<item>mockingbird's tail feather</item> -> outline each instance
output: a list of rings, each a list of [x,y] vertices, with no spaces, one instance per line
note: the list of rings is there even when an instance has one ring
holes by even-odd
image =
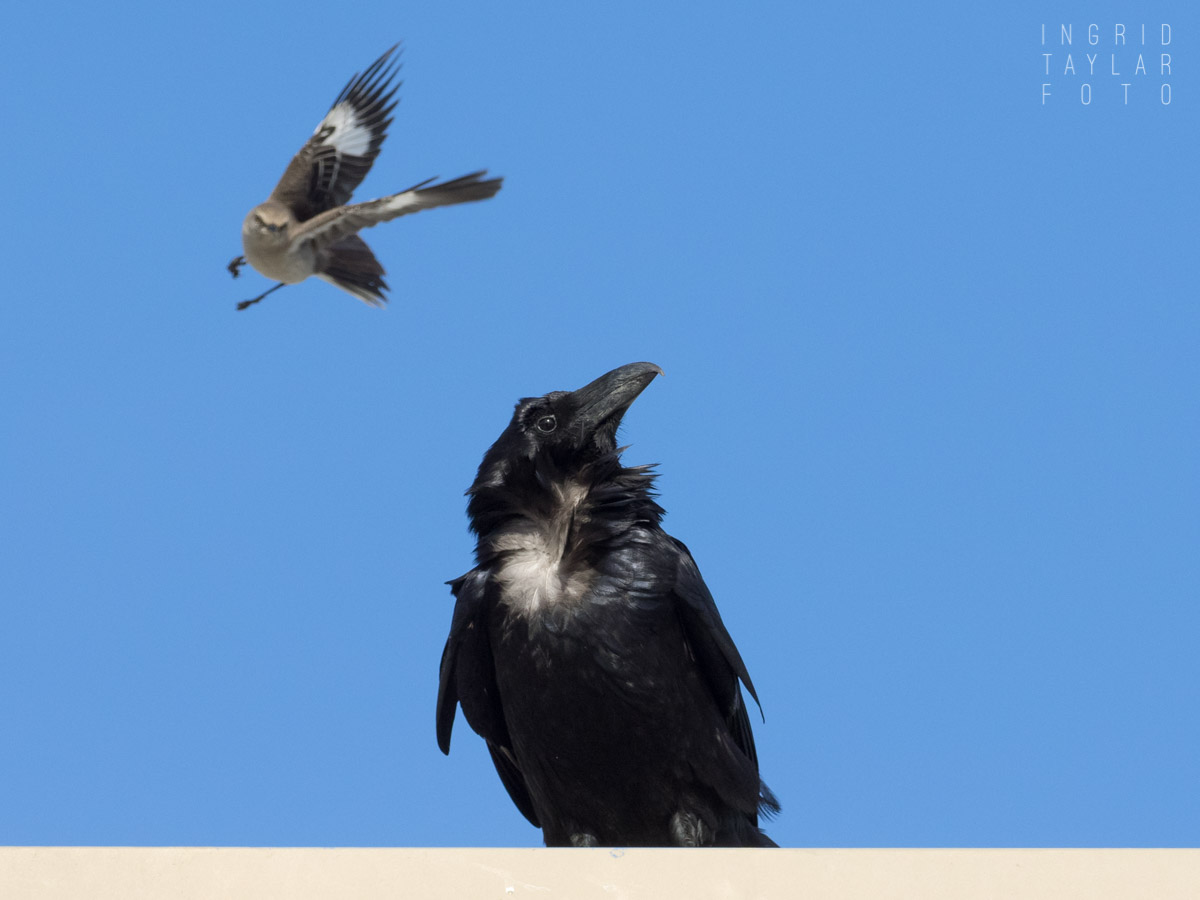
[[[323,280],[350,293],[371,306],[383,307],[387,300],[384,292],[389,288],[383,277],[385,270],[366,243],[357,235],[350,235],[326,251],[328,260],[317,276]]]
[[[387,301],[383,293],[388,287],[381,277],[385,272],[368,247],[356,233],[362,229],[405,215],[442,206],[481,200],[495,196],[502,184],[502,178],[484,180],[487,171],[480,171],[439,184],[431,184],[427,181],[409,190],[375,200],[334,208],[297,225],[292,232],[289,246],[304,246],[317,253],[317,259],[314,274],[374,306],[381,306]],[[263,272],[262,265],[254,263]]]

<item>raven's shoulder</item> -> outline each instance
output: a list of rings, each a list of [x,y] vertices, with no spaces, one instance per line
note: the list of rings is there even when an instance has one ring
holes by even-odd
[[[674,549],[676,562],[674,592],[682,607],[681,614],[693,620],[696,627],[714,642],[715,647],[736,676],[740,679],[758,704],[758,697],[746,667],[731,637],[725,627],[713,598],[689,550],[683,542],[663,533]]]

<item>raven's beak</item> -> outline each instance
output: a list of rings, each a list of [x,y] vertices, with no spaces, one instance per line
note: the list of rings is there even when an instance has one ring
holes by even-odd
[[[627,364],[609,372],[571,394],[572,405],[576,408],[574,422],[580,430],[579,436],[583,438],[598,434],[602,429],[607,432],[606,436],[612,439],[622,417],[629,407],[655,376],[665,374],[659,366],[646,362]]]

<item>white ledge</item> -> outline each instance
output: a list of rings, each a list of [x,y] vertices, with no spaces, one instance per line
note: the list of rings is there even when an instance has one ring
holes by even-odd
[[[1056,900],[1145,897],[1155,900],[1193,900],[1200,895],[1200,850],[1112,849],[870,849],[700,850],[654,849],[246,848],[0,847],[0,897],[10,900],[51,898],[208,900],[212,898],[359,900],[414,898],[421,900],[507,900],[513,898],[588,900],[732,900],[736,898],[873,898],[1044,898]]]

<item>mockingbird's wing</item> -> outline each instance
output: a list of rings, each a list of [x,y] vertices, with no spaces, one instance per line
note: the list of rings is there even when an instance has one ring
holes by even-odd
[[[289,206],[300,222],[345,203],[365,177],[381,149],[396,101],[392,99],[398,87],[390,84],[399,66],[393,56],[397,52],[398,44],[388,50],[361,74],[356,74],[345,86],[312,136],[291,162],[270,197]]]
[[[338,244],[346,237],[362,229],[408,214],[441,206],[487,199],[495,195],[501,187],[502,179],[483,180],[487,171],[479,171],[453,180],[425,187],[426,182],[394,195],[376,200],[330,209],[302,223],[294,232],[291,242],[309,241],[318,253]]]
[[[309,243],[316,252],[318,277],[350,293],[372,306],[383,306],[387,285],[383,278],[384,270],[364,241],[356,234],[359,230],[399,216],[438,206],[487,199],[499,190],[503,179],[481,180],[486,173],[481,171],[438,185],[423,187],[428,181],[393,196],[325,211],[298,226],[292,238],[293,244]]]

